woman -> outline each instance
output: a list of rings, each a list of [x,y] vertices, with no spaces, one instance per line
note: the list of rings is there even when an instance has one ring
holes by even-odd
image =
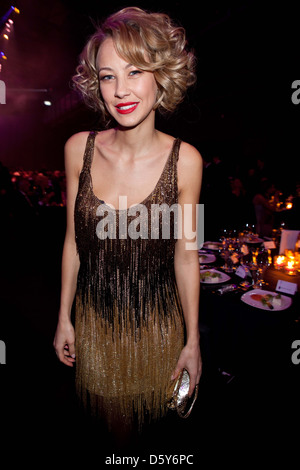
[[[67,227],[62,260],[62,282],[60,311],[54,345],[58,358],[65,364],[72,367],[76,359],[76,389],[82,401],[92,414],[104,416],[111,431],[125,434],[135,421],[140,429],[147,418],[156,419],[166,414],[167,388],[183,367],[190,373],[190,396],[200,379],[201,371],[198,319],[200,278],[197,250],[186,248],[187,236],[175,237],[180,228],[177,217],[170,217],[170,237],[163,238],[151,225],[152,204],[191,205],[194,231],[196,226],[196,205],[199,201],[203,160],[195,148],[155,129],[155,110],[172,111],[183,98],[187,87],[195,82],[194,56],[186,50],[185,30],[174,25],[166,15],[149,13],[137,8],[126,8],[108,18],[90,39],[84,49],[74,82],[88,104],[99,111],[110,124],[107,130],[99,132],[81,132],[68,139],[65,148],[65,163],[67,182]],[[113,213],[113,231],[109,233],[102,223]],[[75,333],[70,318],[72,303],[76,294]],[[150,217],[136,218],[137,209]],[[184,224],[185,213],[179,223]]]

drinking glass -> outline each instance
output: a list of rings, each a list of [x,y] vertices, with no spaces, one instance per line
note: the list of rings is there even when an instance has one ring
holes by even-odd
[[[251,275],[252,279],[252,284],[251,284],[253,289],[256,289],[261,287],[259,283],[259,270],[258,265],[252,262],[248,265]]]
[[[260,287],[264,287],[263,286],[268,284],[264,279],[265,272],[268,266],[269,266],[268,251],[264,248],[263,248],[258,251],[257,257],[257,261],[258,271],[257,281],[256,281],[259,286]]]
[[[226,252],[225,259],[225,263],[223,269],[227,272],[232,273],[233,271],[233,265],[234,263],[232,257],[233,252],[233,248],[231,244],[230,246],[229,244],[228,249]]]
[[[225,263],[222,267],[224,270],[226,266],[226,261],[228,257],[228,231],[227,229],[223,229],[220,236],[219,240],[221,243],[221,245],[219,251],[220,256],[224,259]]]

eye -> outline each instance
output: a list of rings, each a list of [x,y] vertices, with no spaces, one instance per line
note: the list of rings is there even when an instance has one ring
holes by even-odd
[[[104,75],[99,77],[100,81],[106,81],[110,80],[114,78],[113,75]]]
[[[128,74],[131,76],[135,76],[142,73],[142,71],[138,70],[133,70]]]

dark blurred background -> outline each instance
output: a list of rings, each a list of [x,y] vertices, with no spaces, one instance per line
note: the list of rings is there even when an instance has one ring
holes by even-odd
[[[293,178],[295,165],[298,165],[297,128],[300,110],[291,100],[291,84],[297,77],[298,52],[296,43],[297,13],[294,6],[286,2],[280,6],[273,3],[250,1],[229,1],[189,3],[184,2],[144,1],[134,2],[135,6],[168,13],[186,28],[190,44],[196,51],[198,59],[198,82],[176,114],[167,120],[157,119],[158,127],[194,144],[206,159],[218,152],[232,164],[261,156],[280,171],[280,178]],[[0,48],[6,52],[7,60],[2,62],[1,79],[5,81],[7,89],[7,104],[0,107],[0,161],[10,168],[36,169],[45,168],[53,170],[63,169],[63,144],[73,132],[99,127],[97,115],[86,110],[71,90],[70,81],[78,61],[78,57],[89,35],[94,32],[94,24],[109,14],[131,3],[125,2],[76,1],[58,0],[46,2],[20,0],[16,5],[22,13],[10,15],[14,22],[13,29],[8,42],[1,38]],[[10,1],[2,1],[0,16],[10,8]],[[45,99],[51,99],[52,107],[46,107],[43,103]]]

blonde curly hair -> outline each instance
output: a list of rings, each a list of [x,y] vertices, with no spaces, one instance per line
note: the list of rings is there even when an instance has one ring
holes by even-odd
[[[72,78],[75,88],[81,93],[85,103],[95,111],[100,111],[105,121],[109,121],[110,116],[107,112],[100,93],[99,80],[97,66],[97,54],[100,46],[106,38],[111,37],[117,52],[123,59],[144,71],[149,71],[153,73],[158,87],[157,100],[154,108],[162,112],[173,112],[184,97],[188,88],[195,83],[196,79],[195,69],[196,65],[195,55],[188,47],[184,28],[175,25],[168,15],[161,13],[151,13],[136,7],[129,7],[109,16],[90,38],[80,56],[80,63],[76,69],[76,73]]]

